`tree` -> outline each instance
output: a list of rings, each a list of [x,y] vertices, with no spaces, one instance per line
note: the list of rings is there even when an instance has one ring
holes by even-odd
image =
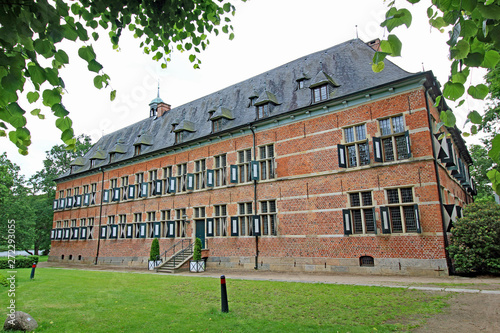
[[[500,273],[500,206],[495,203],[487,202],[483,203],[475,203],[468,205],[464,212],[464,217],[457,220],[451,230],[452,234],[450,245],[448,248],[450,255],[454,262],[455,270],[459,273],[472,273],[476,274],[495,273]]]
[[[159,259],[160,253],[159,242],[158,238],[154,238],[151,245],[149,261],[155,261]]]
[[[493,168],[494,164],[492,159],[488,158],[486,145],[487,147],[488,141],[483,139],[483,145],[473,145],[469,146],[469,151],[474,162],[470,167],[470,175],[474,178],[476,185],[477,192],[476,201],[494,201],[494,197],[489,178],[487,176],[488,171]]]
[[[57,118],[55,125],[62,132],[61,139],[72,150],[76,143],[69,112],[62,103],[62,94],[65,86],[58,70],[71,62],[67,54],[59,45],[61,41],[66,40],[79,43],[78,55],[88,63],[88,70],[96,74],[93,81],[95,87],[101,89],[110,85],[110,78],[103,70],[103,66],[99,63],[91,42],[99,39],[99,31],[106,30],[114,49],[118,49],[121,34],[128,30],[141,40],[140,47],[156,61],[164,60],[161,67],[165,67],[173,50],[189,52],[189,59],[197,69],[201,62],[196,56],[209,45],[208,34],[213,33],[218,36],[220,30],[229,35],[230,40],[234,37],[230,23],[229,13],[235,14],[235,7],[225,0],[169,0],[149,1],[127,0],[80,0],[71,2],[62,0],[49,1],[45,0],[29,1],[10,0],[0,3],[0,136],[7,136],[19,149],[20,153],[26,155],[31,141],[30,132],[27,127],[26,112],[18,103],[19,95],[29,88],[26,96],[29,102],[34,103],[41,97],[44,104]],[[45,118],[41,109],[35,108],[29,113],[41,119]],[[109,93],[112,101],[115,97],[117,92],[113,90]]]
[[[485,99],[490,91],[498,93],[499,83],[497,79],[499,70],[494,71],[500,60],[500,0],[433,0],[427,11],[430,25],[442,32],[448,29],[450,37],[447,42],[450,50],[450,57],[452,61],[449,80],[444,84],[443,95],[448,100],[457,101],[460,107],[465,101],[464,97],[466,84],[471,68],[479,67],[489,69],[491,77],[495,77],[495,85],[490,85],[490,90],[486,84],[470,85],[467,90],[468,95],[475,99]],[[383,62],[386,56],[400,56],[402,44],[398,37],[394,34],[389,34],[386,40],[381,41],[381,50],[375,53],[373,60],[373,70],[377,72],[383,70],[384,66]],[[408,28],[411,24],[412,18],[411,12],[404,8],[399,9],[395,7],[395,1],[390,1],[385,20],[381,23],[381,27],[386,27],[389,33],[398,27],[404,25]],[[469,134],[476,134],[480,126],[488,126],[483,123],[484,119],[498,120],[497,111],[483,118],[477,110],[471,110],[467,117],[472,125]],[[455,126],[455,116],[439,96],[436,101],[436,105],[442,108],[440,116],[442,125],[449,127]],[[495,135],[491,142],[491,146],[488,155],[494,163],[500,164],[500,135]],[[495,191],[500,194],[500,172],[494,168],[486,173]],[[421,0],[407,0],[410,4],[415,4]],[[469,133],[464,133],[465,137]]]

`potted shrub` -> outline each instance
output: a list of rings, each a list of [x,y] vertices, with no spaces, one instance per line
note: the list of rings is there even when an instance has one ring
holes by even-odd
[[[190,271],[193,272],[201,272],[205,271],[205,261],[201,259],[201,254],[202,244],[200,239],[196,238],[194,245],[193,254],[193,258],[190,262]]]
[[[151,245],[150,256],[148,262],[148,269],[151,270],[160,265],[162,261],[161,262],[160,255],[159,242],[157,238],[154,238]]]

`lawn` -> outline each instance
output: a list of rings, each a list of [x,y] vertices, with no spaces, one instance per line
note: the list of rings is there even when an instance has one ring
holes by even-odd
[[[229,313],[220,313],[220,280],[211,278],[95,271],[69,270],[50,268],[37,268],[35,280],[29,281],[30,269],[18,269],[16,295],[17,310],[30,313],[39,323],[38,332],[252,332],[256,331],[263,332],[374,332],[403,331],[422,323],[425,317],[438,312],[445,306],[446,296],[399,288],[393,288],[282,282],[238,280],[227,279],[227,288],[229,303]],[[0,303],[2,318],[6,318],[6,307],[8,303],[7,288],[0,286]],[[7,271],[3,269],[2,274],[7,276]]]

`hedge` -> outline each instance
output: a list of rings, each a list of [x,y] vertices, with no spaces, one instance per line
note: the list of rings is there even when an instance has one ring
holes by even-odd
[[[15,267],[13,268],[31,268],[34,262],[38,264],[39,256],[33,255],[31,256],[16,256],[15,259]],[[9,257],[0,257],[0,269],[12,269],[12,267],[10,267]]]

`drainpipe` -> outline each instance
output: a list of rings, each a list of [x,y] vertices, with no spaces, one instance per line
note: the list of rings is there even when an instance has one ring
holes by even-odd
[[[100,210],[99,217],[98,235],[97,252],[96,250],[95,265],[99,264],[98,263],[99,251],[100,247],[101,233],[100,231],[102,218],[103,196],[104,176],[104,172],[103,168],[99,168],[99,169],[102,173],[101,190]]]
[[[259,238],[256,234],[255,239],[255,264],[254,269],[257,270],[258,268],[258,261],[259,251],[258,242]],[[257,180],[254,180],[254,208],[255,214],[256,216],[258,211],[257,198]],[[251,124],[250,125],[249,127],[252,132],[253,136],[253,143],[254,157],[254,161],[256,161],[256,139],[255,132]]]
[[[430,133],[431,144],[433,156],[434,166],[436,177],[437,187],[440,207],[442,224],[445,249],[445,254],[446,260],[448,267],[448,271],[449,275],[453,275],[454,273],[450,256],[448,250],[449,243],[448,241],[443,208],[443,200],[441,190],[440,180],[439,173],[439,165],[438,165],[436,153],[434,145],[434,140],[431,122],[431,117],[429,105],[427,95],[428,91],[433,87],[429,86],[425,91],[425,98],[426,108],[428,115],[428,121]]]

